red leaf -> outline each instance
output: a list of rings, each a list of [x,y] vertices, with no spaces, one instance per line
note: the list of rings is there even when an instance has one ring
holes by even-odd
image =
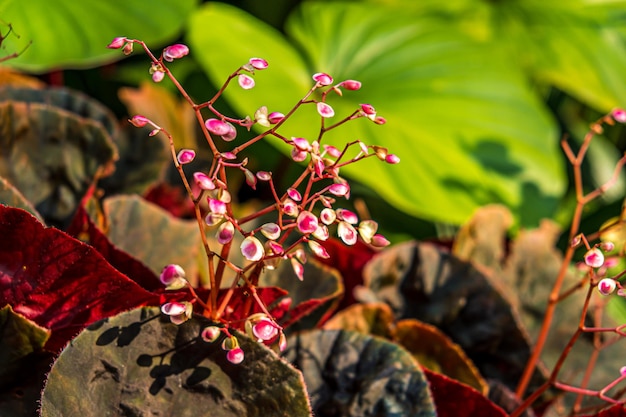
[[[423,370],[428,380],[435,405],[438,417],[471,417],[475,416],[488,417],[506,417],[507,415],[504,411],[476,390],[445,376],[423,368]]]
[[[67,231],[68,234],[87,243],[95,249],[114,267],[145,289],[151,291],[161,292],[164,288],[159,279],[147,266],[127,253],[114,246],[110,241],[91,220],[84,207],[80,205],[77,210],[72,222]]]
[[[181,218],[195,218],[194,205],[182,188],[170,185],[166,183],[159,183],[147,191],[147,192],[144,198],[148,201],[158,205],[172,214],[173,216]]]
[[[626,405],[622,404],[616,404],[611,407],[604,410],[596,414],[592,414],[583,416],[584,417],[626,417]]]
[[[359,240],[354,246],[347,246],[337,239],[332,238],[321,243],[330,256],[328,259],[315,258],[320,262],[337,269],[342,277],[344,285],[344,295],[337,309],[340,310],[356,302],[353,293],[354,286],[363,285],[363,269],[365,265],[377,252]]]
[[[53,331],[45,347],[52,351],[58,351],[74,336],[91,323],[133,308],[148,305],[158,306],[161,302],[159,295],[147,291],[114,268],[94,249],[59,230],[45,227],[24,210],[0,205],[0,292],[0,306],[10,304],[13,309],[39,325]]]

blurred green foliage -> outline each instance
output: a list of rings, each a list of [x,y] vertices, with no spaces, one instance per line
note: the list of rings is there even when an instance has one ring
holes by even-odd
[[[253,55],[268,59],[271,68],[256,75],[257,85],[251,92],[230,88],[224,97],[237,116],[252,115],[261,104],[285,113],[312,85],[311,73],[326,71],[338,82],[350,78],[364,82],[362,90],[328,100],[340,118],[362,102],[370,102],[389,123],[381,127],[361,119],[329,136],[335,145],[356,139],[387,147],[403,161],[394,167],[373,160],[345,168],[343,174],[355,181],[353,199],[363,198],[373,217],[380,221],[388,232],[422,236],[435,231],[430,224],[462,224],[478,206],[501,202],[512,209],[517,226],[534,226],[543,217],[557,218],[564,226],[570,219],[571,199],[567,186],[568,169],[558,144],[562,134],[568,133],[575,148],[590,121],[626,102],[626,57],[625,34],[626,1],[590,2],[581,0],[519,1],[454,0],[449,2],[394,0],[339,2],[319,1],[277,2],[275,7],[261,7],[259,2],[242,0],[229,3],[161,2],[156,6],[137,0],[119,3],[83,4],[61,0],[53,7],[41,0],[33,0],[27,11],[14,0],[0,3],[0,18],[21,36],[7,36],[2,45],[3,55],[21,51],[29,41],[33,42],[19,57],[4,64],[37,74],[64,69],[65,82],[105,102],[120,115],[125,111],[112,93],[118,86],[135,84],[148,77],[145,57],[132,57],[105,69],[101,65],[125,58],[120,52],[104,48],[115,35],[145,39],[155,51],[178,38],[191,46],[191,55],[180,63],[182,82],[198,100],[207,99],[227,75]],[[586,164],[585,185],[592,187],[602,184],[624,148],[623,131],[616,127],[595,141]],[[285,134],[314,138],[320,119],[311,106],[285,126]],[[257,146],[254,151],[266,169],[281,172],[287,148],[279,142]],[[620,206],[625,187],[621,184],[587,215],[609,204],[613,211]]]

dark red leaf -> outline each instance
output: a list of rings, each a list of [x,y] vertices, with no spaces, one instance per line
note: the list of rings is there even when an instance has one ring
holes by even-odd
[[[356,302],[353,293],[354,286],[363,285],[363,271],[365,264],[377,253],[364,243],[358,240],[354,246],[347,246],[337,239],[332,238],[322,243],[322,244],[330,256],[328,259],[315,258],[319,261],[338,270],[343,279],[344,289],[344,295],[338,307],[338,311]]]
[[[436,373],[424,368],[423,369],[429,383],[432,396],[435,404],[438,417],[472,417],[476,416],[487,417],[506,417],[507,415],[504,411],[476,390],[468,386],[441,374]]]
[[[52,330],[52,334],[45,347],[52,351],[58,351],[74,336],[89,324],[136,307],[151,305],[156,306],[162,302],[160,295],[145,290],[113,267],[93,248],[54,228],[46,228],[25,210],[0,205],[0,292],[0,305],[10,304],[14,310],[41,326]]]
[[[149,189],[144,197],[146,200],[155,204],[170,212],[173,216],[181,218],[195,218],[193,202],[189,198],[184,189],[162,182]]]
[[[582,417],[626,417],[626,405],[622,404],[616,404],[611,407],[604,410],[596,414],[590,414]]]
[[[160,292],[164,288],[159,279],[145,264],[123,251],[114,246],[106,236],[96,226],[91,220],[84,207],[80,205],[67,231],[68,234],[78,239],[87,243],[99,252],[111,265],[141,286],[146,290]]]

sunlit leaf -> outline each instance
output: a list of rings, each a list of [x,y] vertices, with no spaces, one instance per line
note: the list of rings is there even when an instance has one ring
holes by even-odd
[[[328,99],[338,115],[348,115],[364,102],[371,103],[388,122],[382,127],[361,119],[351,123],[348,138],[345,130],[333,131],[325,141],[338,145],[357,138],[369,144],[382,144],[404,161],[392,167],[374,159],[342,169],[344,173],[366,184],[391,204],[412,215],[459,224],[477,207],[492,202],[500,202],[514,208],[519,223],[531,224],[552,213],[564,185],[555,127],[544,108],[528,86],[521,68],[510,65],[509,52],[496,42],[478,41],[469,37],[461,30],[434,18],[422,19],[402,9],[370,4],[320,3],[307,2],[291,15],[286,25],[287,39],[239,10],[220,3],[208,4],[192,16],[189,39],[199,61],[216,84],[220,84],[228,74],[255,55],[269,60],[270,68],[255,75],[256,87],[251,91],[229,88],[225,95],[239,112],[249,115],[262,104],[272,111],[288,111],[312,85],[311,74],[322,71],[330,74],[337,80],[356,79],[364,83],[360,91],[347,91],[341,98],[332,96]],[[306,107],[283,127],[285,136],[316,137],[320,119],[313,107]],[[208,37],[205,21],[214,21],[223,29],[213,33],[218,39]],[[288,150],[279,140],[272,140],[281,149]]]
[[[43,72],[60,67],[71,68],[82,68],[91,67],[123,58],[122,50],[110,50],[106,48],[113,38],[122,36],[144,40],[156,46],[172,40],[178,35],[189,13],[197,5],[197,0],[166,0],[159,2],[158,7],[148,4],[141,0],[130,0],[121,4],[114,2],[78,2],[63,0],[54,3],[38,0],[29,3],[29,7],[25,9],[19,0],[5,0],[0,5],[0,14],[5,24],[11,24],[17,36],[8,36],[3,43],[3,49],[12,52],[21,52],[29,42],[33,43],[17,58],[5,63],[30,72]],[[3,28],[3,35],[7,31]]]
[[[156,415],[197,416],[200,409],[216,416],[268,416],[273,415],[310,416],[310,409],[301,374],[275,355],[273,352],[236,331],[232,331],[245,355],[243,362],[237,365],[228,362],[222,345],[223,335],[215,342],[205,342],[201,337],[202,330],[213,323],[201,317],[196,317],[178,326],[161,317],[158,308],[134,310],[95,324],[83,332],[63,351],[51,370],[42,398],[42,417],[121,415],[142,415],[146,413]]]

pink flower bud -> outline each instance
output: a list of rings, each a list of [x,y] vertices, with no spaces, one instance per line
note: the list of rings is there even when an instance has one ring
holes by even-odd
[[[227,125],[229,130],[226,134],[222,135],[221,136],[222,140],[229,142],[235,139],[237,135],[237,131],[235,127],[230,123],[226,122]]]
[[[160,280],[165,286],[169,286],[175,282],[180,278],[185,279],[185,272],[183,268],[179,265],[175,264],[171,264],[164,267],[160,275]]]
[[[280,227],[275,223],[269,222],[271,223],[266,223],[261,226],[260,230],[263,235],[268,239],[272,240],[272,241],[276,240],[280,237],[281,231]]]
[[[321,211],[320,215],[320,219],[325,225],[329,225],[333,223],[337,217],[335,212],[333,209],[329,208],[325,208]]]
[[[188,149],[183,149],[177,154],[177,159],[180,164],[187,164],[193,161],[195,157],[196,154],[194,150]]]
[[[341,155],[341,151],[340,151],[335,147],[331,145],[323,145],[323,147],[326,153],[331,156],[335,158],[337,158]]]
[[[126,43],[129,40],[125,37],[117,37],[113,39],[109,45],[107,45],[107,48],[112,49],[119,49],[123,47]]]
[[[227,208],[226,203],[218,199],[210,198],[208,198],[209,208],[212,213],[221,214],[226,214]]]
[[[221,153],[221,157],[227,160],[233,160],[237,159],[237,156],[232,152],[229,151]]]
[[[262,70],[267,68],[269,63],[265,60],[261,58],[255,58],[257,57],[253,58],[250,58],[249,63],[254,69],[258,70]]]
[[[299,209],[296,203],[292,200],[288,198],[284,200],[283,205],[283,212],[287,215],[292,217],[296,217],[299,213]]]
[[[309,151],[311,150],[311,146],[307,139],[298,137],[292,137],[292,140],[293,144],[298,150],[303,151]]]
[[[331,257],[330,256],[323,246],[318,243],[318,242],[312,240],[308,240],[308,245],[312,252],[318,257],[323,259],[327,259]]]
[[[388,246],[390,243],[383,235],[377,234],[373,236],[371,241],[371,245],[378,248],[382,248]]]
[[[358,223],[358,217],[355,213],[351,211],[346,209],[338,208],[336,211],[337,218],[339,218],[339,220],[345,221],[351,224],[355,224]]]
[[[291,155],[292,159],[296,162],[301,162],[305,160],[306,160],[307,156],[308,155],[306,151],[302,151],[294,147],[291,151]]]
[[[619,108],[612,110],[611,115],[614,120],[620,123],[626,123],[626,111],[620,108]]]
[[[393,154],[389,154],[385,157],[385,161],[390,164],[396,164],[400,162],[400,158],[397,155]]]
[[[194,182],[197,184],[200,189],[205,190],[213,190],[216,188],[215,183],[211,180],[209,176],[202,172],[195,172],[193,175]]]
[[[581,234],[577,234],[579,235],[574,236],[571,241],[570,244],[571,247],[576,247],[582,242],[582,238]]]
[[[132,117],[129,121],[133,126],[138,127],[138,128],[143,127],[149,123],[150,123],[150,120],[144,116],[140,115],[136,115]]]
[[[272,240],[270,240],[266,242],[268,250],[273,254],[280,255],[284,253],[284,250],[281,244]]]
[[[240,74],[238,77],[238,82],[241,88],[245,89],[246,90],[252,89],[255,85],[255,83],[254,79],[246,74]]]
[[[614,292],[617,286],[616,281],[610,278],[603,278],[598,284],[598,291],[603,295],[609,295]]]
[[[290,261],[293,269],[296,275],[300,281],[303,281],[304,273],[304,268],[302,264],[295,258],[291,258]]]
[[[342,86],[347,90],[355,91],[360,89],[362,84],[358,81],[354,80],[346,80],[339,84]]]
[[[329,75],[325,73],[317,73],[312,76],[313,80],[317,82],[319,85],[323,86],[327,86],[332,84],[333,82],[333,78]]]
[[[132,54],[134,45],[132,42],[129,42],[124,45],[123,50],[124,55],[128,55]]]
[[[217,119],[212,118],[205,121],[205,126],[209,132],[215,135],[220,136],[228,134],[230,132],[230,128],[228,124],[224,121]]]
[[[186,45],[182,44],[175,44],[165,48],[163,52],[163,57],[166,61],[171,62],[175,59],[181,58],[185,56],[189,53],[189,49]]]
[[[282,113],[278,112],[273,112],[268,115],[268,119],[269,123],[274,124],[276,124],[282,121],[285,117],[286,116]]]
[[[335,114],[333,108],[329,105],[323,102],[318,102],[317,105],[317,110],[320,115],[325,118],[329,118],[334,116]]]
[[[332,185],[331,185],[328,190],[331,194],[342,197],[348,194],[350,190],[348,184],[344,183],[336,183]]]
[[[152,80],[156,83],[157,83],[161,82],[164,78],[165,74],[163,71],[158,70],[152,73]]]
[[[258,171],[256,174],[257,178],[261,181],[267,181],[271,180],[271,173],[266,171]]]
[[[317,176],[321,178],[325,169],[326,168],[324,163],[323,160],[318,157],[319,158],[316,158],[314,165],[314,171]]]
[[[186,309],[187,308],[185,303],[177,302],[169,302],[162,305],[161,308],[162,313],[170,316],[185,313]]]
[[[615,246],[613,242],[609,241],[605,241],[600,244],[600,248],[604,251],[606,252],[610,252],[614,250]]]
[[[257,180],[256,176],[249,170],[246,168],[240,168],[243,170],[245,178],[246,184],[252,188],[254,190],[256,190],[256,186]]]
[[[220,225],[216,234],[216,238],[218,242],[223,245],[230,242],[234,236],[234,225],[230,221],[226,221]]]
[[[375,123],[379,125],[383,125],[387,122],[385,118],[380,116],[377,116],[373,119],[374,123]]]
[[[210,212],[206,215],[205,219],[205,223],[210,227],[214,226],[218,224],[223,220],[224,216],[223,214],[222,214]]]
[[[263,258],[264,254],[264,250],[263,246],[260,241],[256,238],[252,236],[247,236],[243,241],[240,247],[242,253],[245,258],[250,261],[256,262]]]
[[[344,221],[340,221],[338,225],[338,235],[345,244],[350,246],[355,244],[357,241],[357,232],[355,228],[350,224]]]
[[[591,248],[584,256],[584,260],[587,265],[593,268],[597,268],[601,267],[604,263],[604,256],[601,251],[597,248]]]
[[[365,243],[371,243],[372,239],[377,231],[378,225],[375,221],[371,220],[364,220],[359,223],[358,232]]]
[[[322,225],[318,225],[317,229],[313,232],[313,236],[319,240],[324,241],[328,240],[329,236],[329,234],[328,229],[326,225],[320,224]]]
[[[299,231],[303,234],[309,234],[315,232],[318,226],[318,220],[315,215],[308,211],[301,211],[296,220],[297,227]]]
[[[624,367],[621,367],[619,371],[621,376],[626,376],[626,366],[622,366]]]
[[[244,351],[239,347],[238,347],[228,351],[226,356],[227,360],[233,364],[240,364],[244,359]]]
[[[252,332],[255,337],[260,341],[270,341],[278,335],[280,328],[278,325],[271,320],[267,318],[261,318],[257,323],[252,326]]]
[[[192,316],[193,312],[193,306],[188,302],[170,302],[161,306],[162,313],[169,316],[171,322],[177,325],[181,324],[188,320]]]
[[[209,326],[205,328],[204,328],[202,332],[201,331],[201,336],[204,341],[210,343],[214,342],[219,338],[221,331],[219,327],[215,326]]]
[[[301,194],[297,190],[293,188],[289,188],[287,191],[287,195],[293,200],[297,202],[299,202],[303,199],[302,198]]]
[[[361,104],[360,107],[362,112],[366,115],[375,115],[376,113],[376,111],[374,107],[369,104]]]

